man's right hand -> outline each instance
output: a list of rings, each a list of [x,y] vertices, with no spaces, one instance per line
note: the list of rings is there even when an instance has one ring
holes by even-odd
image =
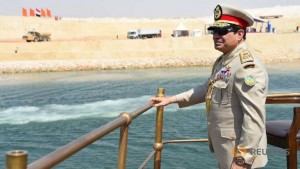
[[[168,104],[174,103],[178,100],[175,99],[177,98],[173,96],[174,97],[152,97],[150,100],[154,102],[153,106],[156,107],[169,105]]]

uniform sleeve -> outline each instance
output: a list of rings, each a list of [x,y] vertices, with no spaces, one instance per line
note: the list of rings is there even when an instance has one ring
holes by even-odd
[[[268,80],[267,73],[262,69],[256,66],[252,68],[242,68],[236,73],[234,87],[237,94],[238,99],[240,100],[240,104],[242,108],[243,117],[242,130],[240,141],[237,148],[247,149],[246,150],[256,149],[265,131],[265,105],[267,89]],[[255,158],[251,153],[247,152],[247,153],[243,155],[246,163],[252,164]],[[250,85],[245,83],[245,77],[250,77],[255,80],[254,85]]]
[[[205,97],[207,92],[209,82],[209,78],[204,84],[196,87],[190,90],[179,94],[175,96],[177,100],[178,104],[180,108],[185,107],[196,104],[201,103],[205,101]]]

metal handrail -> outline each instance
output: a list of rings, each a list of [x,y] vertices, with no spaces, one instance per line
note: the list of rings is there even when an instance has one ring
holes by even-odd
[[[97,140],[109,133],[113,131],[126,123],[126,119],[121,116],[105,125],[81,137],[58,149],[51,153],[36,161],[32,163],[28,166],[28,169],[52,168],[53,167],[64,160],[82,149]]]
[[[163,146],[164,145],[168,144],[173,143],[171,144],[176,143],[184,143],[199,142],[208,142],[208,139],[204,138],[206,139],[194,139],[178,140],[168,140],[163,142]],[[138,169],[143,169],[149,161],[153,156],[156,151],[155,147],[154,149],[148,156],[140,166]]]
[[[148,104],[144,106],[139,108],[133,112],[131,113],[124,113],[122,114],[116,119],[85,135],[75,140],[68,144],[36,161],[32,163],[28,166],[28,169],[53,168],[51,167],[53,167],[64,160],[85,147],[109,133],[122,126],[125,124],[129,124],[130,122],[129,118],[127,117],[132,117],[132,119],[136,118],[137,117],[148,110],[152,107],[152,103],[148,103]]]
[[[144,168],[152,157],[153,157],[156,152],[156,149],[155,149],[153,150],[152,150],[148,156],[140,166],[138,169],[144,169]]]
[[[32,163],[27,166],[27,169],[46,169],[51,168],[63,161],[74,154],[95,141],[98,140],[107,134],[121,127],[120,141],[119,150],[120,148],[119,157],[119,168],[125,168],[126,157],[127,137],[122,137],[122,135],[126,134],[126,129],[130,122],[134,119],[148,110],[153,107],[153,103],[151,102],[137,109],[131,113],[122,113],[118,118],[83,136],[56,150],[51,153]],[[7,158],[6,163],[7,169],[13,169],[20,168],[17,166],[21,166],[21,164],[16,164],[16,158],[20,159],[21,155],[20,154],[16,154],[16,151],[7,152]],[[23,160],[22,163],[27,163],[27,153],[26,155],[22,155],[24,158],[26,157],[26,160]],[[128,129],[127,134],[128,136]]]
[[[300,93],[274,93],[272,94],[268,94],[267,97],[268,98],[283,97],[300,97]]]
[[[204,138],[206,139],[194,139],[180,140],[168,140],[163,142],[164,145],[167,144],[173,143],[171,144],[176,143],[184,143],[199,142],[208,142],[208,139]]]
[[[268,95],[266,100],[266,104],[281,104],[296,103],[300,103],[300,93],[282,93],[280,94],[270,94]]]

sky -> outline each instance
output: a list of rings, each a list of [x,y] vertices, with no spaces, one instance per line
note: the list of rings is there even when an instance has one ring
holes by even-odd
[[[179,17],[188,18],[210,16],[213,14],[213,10],[218,3],[226,3],[245,9],[261,8],[278,6],[283,6],[300,5],[300,0],[227,0],[219,1],[221,0],[176,0],[0,0],[0,16],[22,16],[22,8],[30,9],[41,8],[45,9],[47,8],[51,10],[52,16],[75,18],[88,18],[92,17],[97,18],[160,18],[177,18]]]

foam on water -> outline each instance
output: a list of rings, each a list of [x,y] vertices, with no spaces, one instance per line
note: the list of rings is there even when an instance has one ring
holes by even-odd
[[[4,109],[0,109],[0,124],[24,124],[32,122],[46,122],[62,120],[66,120],[82,118],[88,118],[95,117],[99,118],[104,117],[104,118],[117,117],[120,113],[125,112],[130,112],[141,106],[145,105],[149,100],[151,96],[143,96],[136,98],[128,98],[113,100],[106,100],[97,102],[81,104],[73,105],[64,105],[54,104],[44,105],[40,107],[28,106],[24,106],[12,107]],[[179,108],[175,105],[170,105],[165,111],[173,112]],[[147,113],[151,113],[155,112],[155,109],[145,112]],[[198,108],[200,107],[190,107],[190,109]]]
[[[55,104],[45,105],[41,107],[24,106],[16,107],[12,107],[5,109],[0,110],[0,124],[23,124],[31,122],[47,122],[52,121],[73,119],[91,117],[115,117],[124,111],[128,111],[142,103],[146,103],[147,99],[149,100],[150,96],[143,96],[138,98],[129,98],[114,100],[108,100],[91,103],[80,104],[74,105],[61,105]]]

